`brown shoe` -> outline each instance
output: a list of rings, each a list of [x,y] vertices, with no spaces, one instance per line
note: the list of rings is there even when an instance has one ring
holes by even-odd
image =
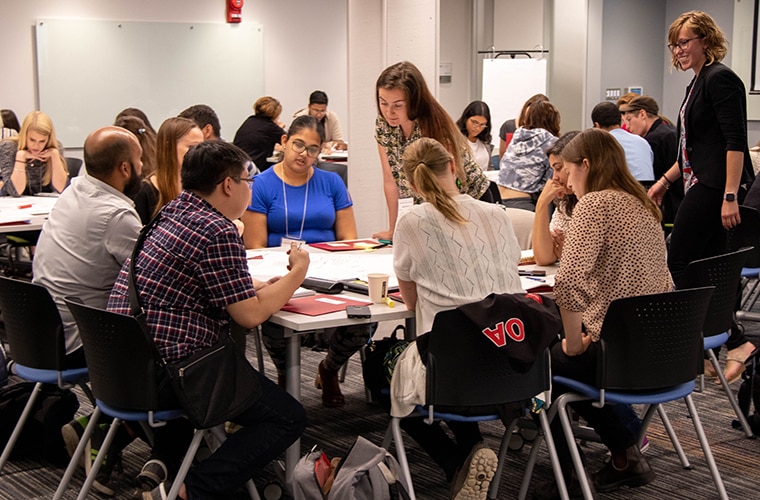
[[[621,469],[616,468],[611,457],[604,467],[593,475],[594,486],[598,491],[605,492],[616,490],[623,486],[627,486],[632,488],[647,485],[655,479],[655,474],[641,453],[637,445],[628,448],[625,452],[627,463],[625,467]]]
[[[337,370],[333,371],[326,368],[324,360],[319,365],[315,385],[316,389],[322,389],[322,401],[324,406],[331,407],[340,407],[345,405],[345,400],[340,389]]]

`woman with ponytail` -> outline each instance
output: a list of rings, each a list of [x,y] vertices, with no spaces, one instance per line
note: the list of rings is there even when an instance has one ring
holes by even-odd
[[[479,201],[459,192],[456,181],[456,168],[452,155],[434,138],[420,138],[408,146],[403,156],[403,169],[411,187],[424,201],[399,217],[393,238],[395,272],[406,307],[416,311],[417,329],[419,333],[430,332],[435,314],[483,299],[491,293],[523,293],[518,273],[520,249],[509,218],[501,205]],[[486,463],[495,466],[497,456],[483,445],[477,423],[447,422],[455,438],[451,439],[439,424],[427,425],[419,418],[403,418],[400,424],[442,468],[448,482],[453,483],[458,471],[462,471],[460,478],[468,477],[471,464]],[[392,415],[402,417],[409,414],[410,400],[396,401],[394,387],[401,381],[419,388],[418,394],[425,394],[425,376],[416,345],[412,343],[400,356],[394,372],[391,393]],[[452,486],[453,498],[471,498],[460,494],[461,480]],[[470,484],[470,488],[486,491],[488,484]]]

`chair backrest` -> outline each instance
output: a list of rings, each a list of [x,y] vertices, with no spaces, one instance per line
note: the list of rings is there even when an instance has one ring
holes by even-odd
[[[6,277],[0,277],[0,307],[12,356],[19,364],[32,368],[54,370],[60,370],[64,367],[65,345],[62,321],[57,308],[49,292],[44,286]]]
[[[73,158],[67,157],[66,159],[67,169],[69,173],[69,178],[73,178],[78,176],[80,170],[84,160],[77,158]]]
[[[334,172],[340,176],[345,186],[348,187],[348,168],[345,163],[323,162],[317,162],[315,166],[325,171]]]
[[[153,345],[144,335],[138,322],[134,317],[103,310],[82,304],[76,299],[66,298],[65,301],[76,321],[83,344],[93,393],[95,398],[115,407],[127,410],[147,411],[157,409],[157,394],[156,365]]]
[[[505,210],[510,219],[521,250],[528,250],[532,248],[532,232],[535,213],[531,211],[510,207],[506,207]]]
[[[744,263],[745,267],[756,268],[760,267],[760,212],[754,208],[747,206],[739,206],[741,220],[741,224],[733,228],[729,233],[729,241],[728,246],[730,251],[734,251],[746,247],[753,247],[753,250],[748,254],[747,261]]]
[[[429,337],[426,358],[427,375],[426,402],[439,408],[443,406],[491,407],[528,399],[549,388],[550,380],[548,350],[535,361],[528,372],[520,373],[512,368],[505,351],[499,348],[468,318],[460,310],[450,310],[437,313]]]
[[[752,250],[751,248],[744,248],[737,251],[713,257],[697,260],[689,263],[683,274],[679,284],[679,288],[693,288],[709,286],[715,287],[705,320],[703,331],[704,336],[711,336],[728,331],[732,326],[737,303],[742,268]]]
[[[713,287],[698,288],[618,299],[609,304],[601,332],[602,357],[597,363],[597,384],[599,388],[617,390],[655,390],[674,386],[693,380],[700,372],[703,356],[703,344],[702,327]]]

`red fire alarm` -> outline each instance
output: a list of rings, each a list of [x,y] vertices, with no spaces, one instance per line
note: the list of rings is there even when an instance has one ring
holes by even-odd
[[[241,11],[244,4],[244,0],[227,0],[227,23],[240,23],[242,20],[242,15]]]

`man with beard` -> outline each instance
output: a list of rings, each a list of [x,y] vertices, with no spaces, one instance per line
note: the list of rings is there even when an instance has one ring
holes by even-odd
[[[74,319],[63,301],[64,297],[78,297],[87,305],[105,309],[114,283],[124,262],[130,255],[141,228],[140,219],[129,196],[140,188],[142,165],[141,158],[142,150],[137,138],[125,128],[110,126],[93,131],[86,139],[84,146],[84,160],[87,172],[73,179],[70,186],[64,190],[50,214],[41,232],[33,262],[33,282],[45,286],[53,297],[63,321],[66,347],[66,363],[68,368],[86,366],[82,345]]]

